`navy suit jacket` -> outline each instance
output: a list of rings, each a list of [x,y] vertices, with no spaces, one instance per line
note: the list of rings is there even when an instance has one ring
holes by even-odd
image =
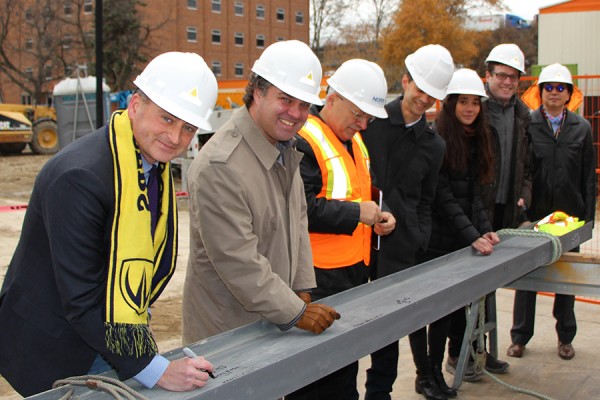
[[[133,357],[119,356],[106,350],[104,331],[104,318],[110,235],[114,211],[113,162],[105,127],[74,142],[58,153],[45,164],[37,177],[25,217],[20,239],[0,292],[0,372],[21,395],[28,396],[49,389],[55,380],[88,372],[97,354],[102,354],[116,370],[120,380],[129,379],[147,366],[153,356]]]

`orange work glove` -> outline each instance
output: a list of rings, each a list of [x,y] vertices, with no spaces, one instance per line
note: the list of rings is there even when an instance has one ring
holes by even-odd
[[[309,304],[311,301],[311,293],[309,292],[297,292],[298,297],[302,300],[307,304]]]
[[[330,326],[333,324],[334,320],[340,319],[340,315],[331,307],[324,304],[311,303],[307,305],[305,310],[301,317],[295,326],[301,329],[309,331],[316,334],[320,334]]]

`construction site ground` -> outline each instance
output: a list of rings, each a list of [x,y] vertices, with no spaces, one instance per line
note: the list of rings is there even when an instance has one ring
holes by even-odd
[[[557,400],[580,399],[600,399],[600,305],[593,301],[579,301],[575,304],[579,331],[573,343],[576,350],[576,357],[568,362],[557,356],[557,341],[552,314],[553,297],[539,294],[537,305],[535,335],[527,347],[524,358],[518,359],[506,357],[505,352],[510,343],[509,332],[512,320],[513,290],[499,289],[497,293],[497,307],[499,347],[500,358],[509,362],[511,366],[507,374],[497,376],[508,384],[540,393]],[[49,157],[29,154],[0,157],[0,249],[0,282],[2,281],[20,235],[25,209],[18,207],[27,203],[36,174]],[[177,272],[160,299],[154,306],[152,327],[161,351],[167,351],[181,346],[180,336],[181,296],[189,247],[187,199],[183,196],[178,200],[180,221],[180,243]],[[415,371],[407,337],[400,340],[400,359],[398,367],[398,377],[391,399],[416,400],[424,398],[414,392]],[[514,392],[486,376],[479,383],[463,383],[457,398],[466,400],[477,399],[526,399],[535,397]],[[0,399],[16,399],[20,398],[0,375]],[[364,395],[365,370],[370,366],[369,356],[360,360],[359,391],[362,399]],[[447,380],[451,384],[452,375],[445,373]],[[13,210],[7,211],[5,206],[15,206]]]

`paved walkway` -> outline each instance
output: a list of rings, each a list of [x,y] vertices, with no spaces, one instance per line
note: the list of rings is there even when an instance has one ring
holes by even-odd
[[[538,295],[536,318],[536,333],[528,345],[523,358],[517,359],[505,356],[505,352],[510,343],[509,331],[512,322],[513,290],[501,289],[497,291],[497,304],[499,343],[499,358],[511,364],[508,374],[496,376],[512,385],[538,392],[557,400],[583,400],[600,399],[600,305],[582,302],[577,302],[575,308],[578,324],[578,332],[573,344],[576,351],[576,357],[569,361],[561,360],[557,354],[557,338],[554,328],[555,321],[552,316],[553,297]],[[462,383],[457,399],[465,400],[484,399],[488,400],[523,399],[531,399],[536,398],[528,395],[516,393],[494,382],[487,376],[482,381],[475,383]],[[407,338],[403,338],[400,342],[401,357],[398,370],[399,377],[394,387],[392,400],[414,400],[425,399],[414,391],[415,370]],[[370,366],[370,360],[366,357],[360,361],[361,369],[359,386],[362,400],[364,394],[364,371]],[[451,384],[453,376],[445,372],[447,382]]]

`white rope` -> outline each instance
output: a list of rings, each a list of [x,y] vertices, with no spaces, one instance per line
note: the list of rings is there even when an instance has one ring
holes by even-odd
[[[130,400],[149,400],[149,399],[125,384],[119,380],[101,375],[85,375],[81,376],[75,376],[55,381],[52,388],[55,388],[66,385],[85,386],[93,390],[101,390],[109,393],[114,398],[120,400],[124,398]],[[63,400],[70,399],[74,392],[71,390],[60,399]]]
[[[561,257],[562,253],[562,245],[558,237],[544,232],[535,231],[527,229],[503,229],[496,232],[499,235],[508,235],[526,237],[542,237],[546,238],[550,240],[552,244],[553,252],[551,261],[543,265],[549,265],[554,263]]]

